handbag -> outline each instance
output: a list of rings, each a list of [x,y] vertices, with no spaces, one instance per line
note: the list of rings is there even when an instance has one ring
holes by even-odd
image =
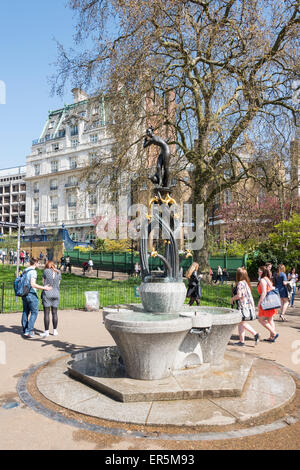
[[[245,302],[243,302],[243,303],[239,301],[238,303],[239,307],[239,311],[241,312],[242,316],[242,321],[251,321],[256,319],[256,314],[254,306],[250,304],[249,300]],[[248,300],[250,298],[251,294],[250,290],[246,282],[245,284],[248,296]]]
[[[281,307],[281,300],[277,290],[275,289],[268,292],[265,297],[261,303],[261,308],[264,310],[269,310],[276,309]]]
[[[242,315],[242,321],[251,321],[256,319],[256,314],[255,309],[248,304],[241,304],[239,309]]]

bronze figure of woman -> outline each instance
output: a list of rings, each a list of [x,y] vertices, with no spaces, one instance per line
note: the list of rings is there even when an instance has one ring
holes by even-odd
[[[154,176],[150,178],[152,182],[160,187],[164,187],[165,188],[169,187],[169,168],[170,150],[168,145],[166,141],[165,141],[160,137],[153,134],[153,128],[151,125],[146,132],[146,136],[144,140],[143,149],[153,144],[158,146],[162,149],[157,159],[156,172]]]

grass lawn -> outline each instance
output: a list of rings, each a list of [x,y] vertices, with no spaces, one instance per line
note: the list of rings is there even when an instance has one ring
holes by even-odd
[[[110,305],[132,303],[139,303],[140,299],[136,297],[134,287],[140,285],[140,279],[133,278],[123,281],[86,278],[72,274],[62,273],[62,280],[60,288],[60,309],[83,309],[85,306],[85,291],[98,291],[100,305],[101,307]],[[6,313],[22,311],[22,302],[21,298],[16,298],[14,293],[13,284],[15,277],[16,266],[2,265],[0,265],[0,312]],[[211,285],[202,283],[202,292],[201,305],[230,307],[230,301],[232,289],[231,284],[217,285]],[[38,270],[38,284],[42,284],[42,270]],[[258,296],[255,290],[253,288],[254,299],[257,301]],[[40,309],[42,309],[42,304],[40,301]],[[40,297],[40,290],[37,295]]]

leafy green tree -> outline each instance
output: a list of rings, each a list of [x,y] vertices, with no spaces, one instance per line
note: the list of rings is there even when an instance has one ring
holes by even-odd
[[[176,162],[176,171],[189,170],[190,179],[184,182],[190,189],[194,209],[197,204],[204,204],[204,246],[194,253],[203,270],[208,264],[208,244],[209,208],[218,193],[234,186],[244,178],[248,178],[256,167],[256,162],[245,159],[241,153],[241,148],[247,149],[249,139],[259,149],[268,148],[276,135],[287,133],[296,115],[291,85],[299,68],[299,0],[104,0],[69,0],[70,7],[79,15],[76,39],[77,51],[66,52],[59,44],[58,72],[54,86],[61,93],[66,82],[71,77],[74,86],[89,87],[102,98],[104,90],[109,102],[109,117],[114,143],[110,165],[106,155],[96,160],[92,171],[98,180],[109,165],[111,180],[109,191],[113,189],[112,179],[120,183],[120,175],[144,174],[147,163],[142,144],[146,127],[151,123],[157,132],[167,134],[174,149],[172,161]],[[91,38],[92,46],[84,51],[86,38]],[[201,231],[203,221],[196,221]],[[175,112],[169,114],[170,106]]]

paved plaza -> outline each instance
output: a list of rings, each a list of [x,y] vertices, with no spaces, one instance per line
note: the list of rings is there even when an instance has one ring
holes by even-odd
[[[140,450],[211,449],[300,449],[300,420],[291,420],[279,429],[254,435],[247,434],[243,437],[229,439],[224,429],[224,439],[204,439],[199,441],[187,438],[178,440],[174,439],[159,439],[159,433],[156,439],[143,438],[147,433],[146,427],[140,427],[138,433],[129,430],[120,434],[116,433],[107,434],[73,425],[66,419],[58,420],[38,412],[22,401],[18,393],[20,380],[28,370],[33,370],[37,365],[63,357],[69,354],[83,349],[114,345],[112,338],[103,325],[101,312],[59,311],[59,336],[55,337],[51,335],[47,338],[42,338],[37,334],[43,330],[43,314],[39,314],[36,324],[36,337],[32,339],[24,339],[21,335],[21,313],[5,314],[1,315],[0,320],[1,361],[0,366],[0,450],[28,449],[89,450],[95,449],[114,450]],[[268,359],[270,367],[280,365],[287,371],[300,375],[300,299],[298,294],[294,309],[288,309],[288,322],[275,321],[279,336],[276,344],[263,341],[267,336],[267,332],[256,320],[253,325],[261,335],[262,340],[256,347],[252,338],[246,338],[246,347],[242,348],[234,344],[238,342],[237,329],[233,333],[227,350],[250,354],[255,358]],[[293,415],[300,407],[298,387],[296,397],[287,412]],[[163,431],[165,435],[170,431],[166,425]],[[132,403],[138,410],[139,404]],[[181,435],[185,433],[183,427]],[[164,408],[162,401],[162,413]],[[104,425],[109,426],[108,421]]]

